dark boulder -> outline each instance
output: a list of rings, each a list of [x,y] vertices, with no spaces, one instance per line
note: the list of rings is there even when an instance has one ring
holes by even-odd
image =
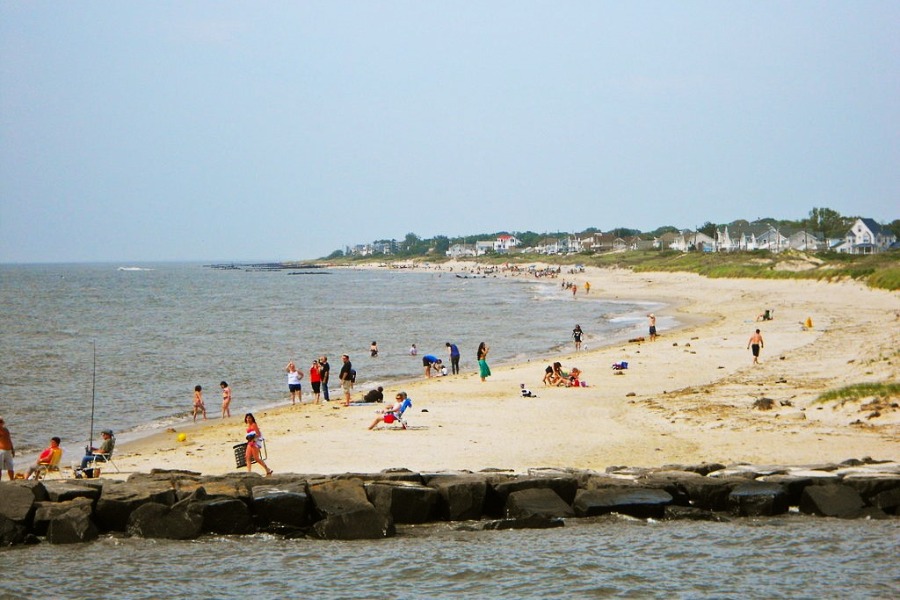
[[[413,524],[421,524],[439,519],[440,495],[437,489],[413,483],[398,482],[394,483],[372,483],[364,485],[369,500],[376,508],[380,512],[391,517],[394,523]]]
[[[743,478],[721,478],[701,477],[680,479],[679,483],[687,495],[690,506],[720,512],[729,510],[729,496],[732,490],[739,485],[748,482]]]
[[[574,517],[575,513],[572,507],[551,488],[528,488],[508,494],[505,512],[507,518],[516,519],[528,519],[533,517],[554,518],[561,518]]]
[[[661,470],[664,471],[675,471],[692,472],[702,476],[706,476],[710,473],[721,470],[726,468],[726,465],[719,463],[701,463],[699,464],[688,465],[674,464],[664,465]]]
[[[293,527],[301,527],[311,524],[310,509],[311,504],[305,482],[283,485],[262,485],[252,488],[251,508],[260,525],[265,526],[273,523]]]
[[[314,531],[321,539],[375,539],[394,535],[395,529],[390,516],[379,512],[368,500],[362,481],[357,479],[327,481],[310,485],[309,489],[315,513],[322,518],[314,524]]]
[[[127,532],[131,535],[146,538],[182,540],[197,538],[201,534],[203,521],[201,515],[189,509],[190,503],[179,503],[176,507],[156,502],[147,502],[135,508],[128,517]]]
[[[102,492],[95,509],[95,519],[98,526],[105,531],[124,531],[127,526],[131,513],[143,504],[151,503],[157,503],[169,506],[175,503],[175,493],[169,484],[162,482],[149,482],[132,484],[116,482],[106,482],[103,486]]]
[[[91,517],[93,503],[90,498],[82,497],[77,497],[70,500],[59,502],[52,502],[50,501],[37,503],[33,523],[32,531],[37,535],[42,536],[46,535],[50,524],[52,521],[70,510],[76,508],[83,510]]]
[[[789,509],[788,496],[785,490],[781,485],[774,483],[751,481],[736,486],[729,495],[728,500],[731,512],[737,516],[747,517],[770,516],[786,513]]]
[[[835,474],[822,471],[814,475],[782,474],[761,477],[758,481],[762,482],[778,484],[782,487],[787,495],[787,501],[790,506],[798,506],[804,489],[811,485],[817,485],[837,482],[839,479]]]
[[[383,482],[388,481],[405,482],[419,484],[424,484],[423,476],[419,473],[403,468],[387,469],[377,473],[347,473],[336,476],[335,479],[358,479],[364,482]]]
[[[841,481],[842,484],[849,486],[858,491],[860,495],[867,504],[873,505],[876,496],[886,491],[895,490],[900,490],[900,478],[896,475],[878,475],[874,474],[870,475],[852,474],[844,477]]]
[[[672,503],[673,497],[662,489],[631,488],[584,490],[578,492],[573,507],[577,516],[582,517],[597,516],[614,512],[639,518],[662,518],[667,505]]]
[[[67,502],[73,504],[69,509],[52,517],[49,521],[46,537],[47,541],[53,544],[63,544],[82,543],[92,541],[98,538],[99,532],[91,517],[91,508],[89,500],[80,499]]]
[[[861,515],[865,503],[857,490],[850,486],[839,484],[826,484],[828,485],[809,486],[803,492],[799,506],[800,511],[807,514],[813,514],[821,516],[845,518],[855,518]]]
[[[6,517],[0,514],[0,547],[25,544],[27,537],[27,528],[22,524]],[[1,493],[7,490],[0,490]]]
[[[900,515],[900,488],[895,488],[881,492],[872,499],[872,504],[886,513],[896,515]]]
[[[54,480],[43,482],[47,492],[48,500],[52,502],[66,502],[78,498],[89,498],[92,502],[99,499],[101,492],[101,486],[84,485],[78,480],[64,480],[58,481]]]
[[[469,475],[446,475],[431,477],[426,485],[437,490],[441,498],[441,513],[443,518],[450,521],[465,520],[479,520],[484,513],[484,505],[488,486],[485,476]]]
[[[574,476],[541,476],[533,477],[509,478],[497,481],[490,481],[485,504],[485,513],[495,515],[503,515],[507,505],[507,500],[510,494],[527,489],[550,489],[567,504],[571,506],[578,488],[578,478]]]
[[[0,483],[0,516],[29,528],[33,517],[37,502],[33,487],[11,482],[6,483]],[[42,499],[46,499],[45,491]],[[41,484],[40,490],[45,490]]]
[[[190,512],[200,516],[202,532],[223,535],[239,535],[253,533],[255,529],[247,506],[243,501],[232,498],[214,498],[196,501],[186,500],[188,504],[187,508]],[[172,508],[179,508],[179,503]]]

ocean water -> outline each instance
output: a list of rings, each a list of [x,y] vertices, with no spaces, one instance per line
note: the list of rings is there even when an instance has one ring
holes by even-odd
[[[610,516],[597,519],[569,520],[563,529],[510,531],[461,531],[456,524],[402,529],[398,537],[377,541],[337,542],[281,539],[266,535],[243,537],[210,537],[188,543],[108,537],[92,544],[71,546],[42,545],[1,550],[6,576],[0,580],[0,597],[107,598],[126,600],[169,598],[481,598],[514,599],[589,598],[896,598],[900,592],[896,551],[900,537],[900,521],[846,521],[796,516],[720,523],[702,522],[648,522]]]
[[[570,330],[578,322],[587,333],[585,344],[593,347],[644,332],[646,312],[661,308],[640,300],[610,303],[563,292],[559,280],[516,278],[461,279],[454,273],[346,269],[302,275],[274,272],[215,270],[192,264],[159,264],[122,271],[119,265],[0,265],[0,407],[22,456],[41,447],[51,435],[61,435],[65,447],[79,447],[88,437],[93,388],[96,430],[113,426],[121,439],[187,418],[194,384],[203,385],[210,414],[218,413],[220,380],[227,379],[234,389],[234,413],[288,401],[284,365],[292,358],[305,367],[324,352],[335,366],[341,353],[349,353],[359,373],[359,389],[421,376],[421,361],[406,354],[410,344],[443,357],[448,339],[461,346],[463,370],[476,370],[474,350],[481,339],[491,344],[491,363],[534,360],[537,381],[548,358],[572,349]],[[5,574],[0,580],[0,598],[115,598],[119,600],[170,598],[802,598],[897,598],[900,592],[896,552],[900,538],[899,521],[844,521],[791,515],[779,518],[716,523],[643,521],[614,517],[568,521],[565,528],[535,531],[468,532],[455,523],[402,528],[396,538],[362,542],[285,540],[270,536],[206,537],[189,543],[106,536],[89,545],[0,548]],[[381,356],[370,359],[367,348],[377,340]],[[96,384],[91,380],[96,347]]]
[[[292,358],[306,374],[313,360],[324,353],[332,364],[333,389],[342,352],[349,354],[358,374],[357,391],[421,376],[421,355],[429,352],[445,359],[447,340],[457,343],[462,353],[461,369],[476,372],[475,349],[482,339],[491,346],[490,363],[543,359],[535,368],[535,383],[540,381],[547,357],[573,349],[570,334],[576,322],[586,331],[585,346],[598,345],[643,331],[648,303],[599,301],[596,294],[573,299],[560,285],[562,279],[515,277],[461,278],[447,271],[414,272],[402,270],[341,269],[282,271],[219,270],[193,264],[121,265],[92,264],[84,265],[0,265],[0,408],[21,455],[40,450],[54,434],[60,436],[68,455],[77,455],[91,434],[90,419],[93,402],[95,441],[103,428],[114,428],[120,441],[189,418],[194,385],[202,385],[209,416],[221,414],[220,380],[228,381],[233,391],[232,414],[289,401],[284,366]],[[370,342],[378,341],[379,357],[369,357]],[[408,348],[416,343],[420,357],[409,357]]]

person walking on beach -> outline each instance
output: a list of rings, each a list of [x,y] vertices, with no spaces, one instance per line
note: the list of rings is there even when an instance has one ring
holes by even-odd
[[[344,406],[349,406],[351,401],[351,393],[353,382],[352,363],[351,363],[348,355],[344,354],[341,356],[342,362],[342,366],[339,372],[339,378],[344,395]]]
[[[4,418],[0,416],[0,479],[2,479],[2,473],[5,469],[10,480],[14,480],[14,464],[13,460],[15,456],[15,451],[8,428],[6,427]]]
[[[460,352],[456,344],[453,344],[449,342],[446,342],[446,345],[450,359],[451,367],[451,373],[455,375],[459,374],[459,370]]]
[[[752,350],[753,360],[753,364],[759,364],[759,359],[760,349],[764,347],[764,342],[761,334],[760,329],[756,329],[754,334],[749,338],[747,348]]]
[[[572,332],[572,336],[574,340],[576,352],[580,351],[582,343],[582,339],[584,334],[579,324],[576,325]]]
[[[590,292],[591,286],[590,282],[585,282],[584,286],[585,290],[585,294],[589,294]]]
[[[482,382],[485,382],[487,377],[491,376],[491,372],[486,360],[489,351],[489,347],[485,342],[481,342],[478,347],[477,352],[477,359],[479,366],[479,375]]]
[[[657,335],[656,322],[656,318],[654,314],[650,313],[648,314],[649,332],[649,338],[651,342],[656,340]]]
[[[247,471],[251,473],[253,461],[259,464],[265,469],[267,477],[272,475],[273,472],[264,461],[261,455],[261,450],[264,439],[253,414],[248,412],[245,416],[244,421],[247,428],[245,438],[247,442],[247,447],[245,453],[245,459]]]
[[[330,373],[330,364],[328,363],[327,356],[323,355],[319,360],[319,366],[321,381],[321,385],[322,395],[325,402],[331,401],[330,400],[328,385]]]
[[[292,405],[296,404],[298,402],[302,403],[302,388],[301,381],[303,377],[303,373],[297,370],[295,364],[292,359],[287,365],[285,369],[287,373],[288,384]]]
[[[220,386],[222,390],[222,418],[231,417],[230,409],[230,405],[232,397],[232,392],[226,381],[221,381]]]
[[[321,382],[321,375],[319,361],[313,360],[312,364],[309,371],[310,383],[314,397],[313,404],[318,404],[320,400]]]
[[[202,413],[203,420],[207,420],[206,408],[202,396],[202,385],[196,385],[194,389],[193,402],[193,409],[192,413],[193,421],[196,422],[196,418],[199,413]]]

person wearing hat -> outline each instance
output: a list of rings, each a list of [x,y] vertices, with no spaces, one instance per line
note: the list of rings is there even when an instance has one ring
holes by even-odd
[[[79,478],[83,477],[90,478],[94,477],[93,469],[87,469],[87,466],[93,461],[95,456],[111,456],[115,445],[115,438],[111,429],[105,429],[101,431],[102,441],[99,448],[93,447],[88,447],[86,454],[82,459],[80,469],[76,470],[75,477]]]

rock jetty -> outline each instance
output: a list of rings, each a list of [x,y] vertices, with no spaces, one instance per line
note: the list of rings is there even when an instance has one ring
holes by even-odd
[[[288,537],[352,540],[395,536],[398,526],[446,521],[459,522],[461,527],[483,529],[564,527],[565,520],[615,513],[641,519],[670,519],[721,520],[775,516],[790,512],[823,517],[852,518],[897,518],[900,513],[900,463],[867,459],[797,467],[707,464],[669,465],[659,468],[609,467],[606,472],[560,469],[534,469],[523,475],[504,471],[418,473],[403,469],[334,475],[284,474],[266,478],[256,474],[205,476],[195,472],[159,469],[131,475],[126,482],[110,479],[0,482],[0,546],[47,542],[57,544],[88,542],[105,533],[167,539],[193,539],[203,535],[236,535],[267,532]]]

